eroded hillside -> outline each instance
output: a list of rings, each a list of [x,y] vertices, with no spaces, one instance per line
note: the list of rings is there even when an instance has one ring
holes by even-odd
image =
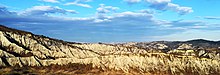
[[[114,44],[92,43],[80,43],[68,42],[47,37],[33,34],[29,32],[22,31],[5,27],[6,26],[0,26],[0,66],[2,67],[0,73],[9,73],[14,71],[13,67],[20,68],[24,68],[31,69],[30,73],[31,72],[35,72],[37,74],[179,74],[213,74],[220,74],[220,57],[219,42],[199,40],[188,41],[184,42],[159,42],[137,43]]]

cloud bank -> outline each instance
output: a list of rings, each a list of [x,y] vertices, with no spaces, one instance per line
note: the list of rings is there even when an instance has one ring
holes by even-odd
[[[151,40],[150,37],[157,36],[170,35],[175,33],[182,32],[187,30],[205,28],[205,26],[202,27],[201,24],[205,24],[203,22],[195,21],[186,21],[182,20],[178,21],[171,21],[156,19],[152,13],[140,12],[142,10],[135,12],[128,11],[117,13],[119,12],[113,12],[120,9],[117,7],[111,6],[107,6],[103,4],[99,4],[101,5],[97,8],[96,13],[100,16],[87,17],[83,18],[61,17],[57,17],[49,15],[47,14],[53,14],[58,13],[62,14],[69,13],[75,14],[77,12],[73,10],[68,10],[57,7],[47,6],[35,6],[27,9],[23,12],[16,12],[8,11],[6,7],[0,7],[0,22],[3,24],[9,25],[9,26],[24,30],[31,31],[35,33],[43,34],[48,36],[66,40],[71,41],[75,40],[85,42],[85,41],[94,42],[100,41],[107,42],[118,41],[116,42],[124,41],[122,42],[129,41],[138,41]],[[71,36],[69,37],[62,37],[64,36]],[[111,37],[111,40],[107,39]],[[72,36],[77,36],[75,37],[70,37]]]
[[[59,13],[63,14],[70,13],[74,14],[78,13],[74,10],[69,10],[63,9],[59,7],[55,6],[57,7],[47,6],[35,6],[31,8],[25,10],[25,11],[19,14],[24,15],[29,15],[34,16],[32,15],[40,16],[44,16],[50,14]]]

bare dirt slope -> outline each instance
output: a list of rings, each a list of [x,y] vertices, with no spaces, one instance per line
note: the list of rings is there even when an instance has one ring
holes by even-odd
[[[161,42],[135,43],[112,44],[94,43],[82,43],[68,42],[47,37],[40,35],[36,35],[29,32],[17,30],[0,25],[0,68],[1,66],[0,74],[113,74],[111,75],[118,74],[176,74],[202,74],[200,75],[209,74],[220,74],[220,53],[219,48],[220,46],[218,42],[210,41],[204,43],[204,40],[198,40],[203,42],[190,42]]]

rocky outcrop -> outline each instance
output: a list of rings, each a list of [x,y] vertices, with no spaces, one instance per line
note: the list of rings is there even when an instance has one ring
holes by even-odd
[[[176,49],[181,50],[187,50],[192,49],[192,44],[182,44]]]
[[[126,73],[129,73],[133,71],[136,71],[141,74],[146,73],[153,73],[174,74],[220,74],[220,69],[219,50],[204,50],[194,49],[193,45],[185,44],[180,45],[173,50],[167,43],[154,42],[148,43],[140,43],[118,44],[106,44],[100,43],[96,44],[88,43],[80,43],[68,42],[47,37],[33,34],[29,32],[22,31],[9,28],[0,25],[0,67],[19,66],[19,67],[30,66],[35,66],[42,67],[54,65],[58,65],[63,66],[61,65],[78,64],[85,64],[83,65],[91,64],[93,68],[98,68],[105,71],[110,71],[114,70],[118,71],[122,71]]]

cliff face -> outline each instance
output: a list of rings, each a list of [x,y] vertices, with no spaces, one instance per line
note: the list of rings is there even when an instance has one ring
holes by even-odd
[[[5,27],[6,26],[0,26],[0,67],[17,66],[21,67],[28,66],[37,67],[42,67],[54,65],[58,65],[63,66],[71,64],[79,64],[86,65],[90,64],[92,68],[97,68],[103,71],[121,71],[125,73],[130,73],[134,71],[140,74],[148,73],[163,74],[186,74],[190,73],[197,74],[220,74],[219,50],[217,48],[213,50],[209,50],[192,47],[186,44],[180,45],[175,49],[169,49],[170,46],[165,43],[159,43],[157,42],[145,44],[136,43],[131,45],[123,44],[101,44],[79,43],[67,42],[60,40],[50,38],[43,36],[35,35],[29,32],[22,31]]]

